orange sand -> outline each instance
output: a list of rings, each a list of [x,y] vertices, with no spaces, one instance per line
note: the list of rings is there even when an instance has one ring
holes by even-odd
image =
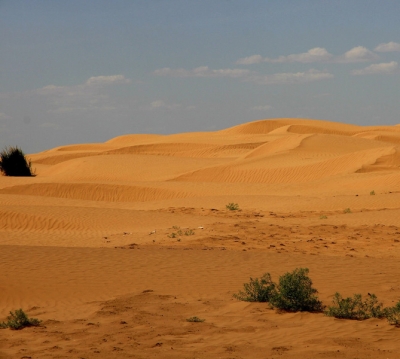
[[[282,273],[307,266],[320,298],[328,306],[337,290],[343,295],[375,293],[387,307],[400,300],[400,126],[363,127],[325,121],[301,119],[274,119],[248,123],[217,132],[164,135],[124,135],[102,143],[64,146],[29,156],[38,175],[31,178],[0,177],[0,322],[12,310],[22,308],[31,316],[43,320],[43,326],[20,331],[0,330],[0,358],[356,358],[400,358],[400,329],[389,325],[386,320],[347,321],[309,313],[277,313],[264,304],[239,302],[232,297],[249,279],[270,272],[276,281]],[[194,315],[206,320],[202,323],[188,323],[185,319]],[[225,204],[239,203],[240,211],[228,211]]]

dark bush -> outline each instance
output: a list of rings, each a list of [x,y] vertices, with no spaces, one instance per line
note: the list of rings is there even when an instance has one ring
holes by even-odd
[[[347,319],[364,320],[370,318],[381,318],[385,317],[385,311],[383,308],[382,303],[378,303],[377,297],[373,294],[369,294],[367,298],[363,301],[361,294],[355,294],[352,299],[351,297],[343,298],[339,293],[335,293],[333,300],[333,306],[328,307],[328,308],[325,312],[326,316],[331,316],[342,319]]]
[[[9,176],[32,176],[33,174],[31,168],[31,162],[26,159],[25,155],[22,150],[17,147],[9,147],[0,152],[0,170],[4,175]]]
[[[323,308],[322,304],[316,296],[317,290],[313,288],[311,279],[307,276],[308,272],[308,268],[297,268],[291,273],[287,273],[279,278],[279,285],[273,282],[269,273],[267,273],[260,279],[254,279],[250,278],[250,282],[244,284],[244,291],[240,291],[238,294],[234,294],[234,297],[239,300],[255,302],[268,302],[274,308],[285,311],[301,311],[320,312]]]
[[[400,327],[400,301],[393,307],[385,308],[384,311],[385,316],[390,324],[395,326]]]
[[[244,290],[238,293],[233,295],[236,299],[244,301],[255,302],[269,302],[271,298],[275,291],[275,283],[272,282],[270,274],[266,273],[260,279],[256,278],[250,278],[250,282],[244,284]]]
[[[320,312],[323,308],[322,302],[318,300],[316,294],[318,291],[312,287],[312,281],[308,276],[309,268],[296,268],[293,272],[282,275],[279,279],[279,284],[277,285],[275,295],[273,295],[270,301],[271,305],[281,310],[294,312],[299,311]]]
[[[244,284],[244,290],[233,295],[236,299],[251,302],[268,302],[271,307],[280,310],[294,312],[300,311],[317,312],[323,311],[324,307],[316,295],[317,290],[312,287],[312,282],[308,275],[309,270],[306,268],[297,268],[293,272],[289,272],[283,275],[279,278],[279,285],[273,282],[269,273],[264,274],[261,279],[255,278],[250,278],[250,282]],[[361,294],[356,294],[352,297],[343,298],[339,293],[335,293],[333,300],[333,305],[329,307],[324,311],[325,315],[343,319],[363,320],[371,318],[386,318],[390,324],[400,327],[400,300],[395,306],[384,308],[382,303],[378,302],[376,295],[368,293],[368,297],[363,300]]]
[[[13,330],[19,330],[24,328],[25,327],[33,326],[37,326],[41,323],[38,319],[34,318],[28,318],[27,314],[21,309],[19,309],[14,312],[10,312],[10,316],[7,317],[7,321],[5,322],[0,323],[0,328],[4,329],[5,328],[9,328]]]

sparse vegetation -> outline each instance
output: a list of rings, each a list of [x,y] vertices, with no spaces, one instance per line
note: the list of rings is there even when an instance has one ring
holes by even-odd
[[[335,293],[333,300],[333,306],[328,307],[325,313],[328,316],[332,316],[337,318],[344,319],[364,320],[370,318],[382,318],[386,315],[383,309],[382,303],[379,303],[377,297],[373,294],[369,294],[367,298],[364,301],[361,294],[355,294],[352,299],[351,297],[343,298],[339,293]]]
[[[370,195],[375,195],[375,191],[373,189],[370,193]]]
[[[9,147],[4,149],[4,150],[0,152],[0,170],[4,175],[9,176],[32,176],[33,174],[31,167],[31,162],[26,159],[25,155],[20,148],[16,147]]]
[[[319,291],[312,287],[312,281],[308,276],[309,271],[308,268],[296,268],[293,272],[282,275],[279,279],[279,283],[277,286],[276,293],[270,302],[272,306],[285,311],[299,311],[320,312],[323,308],[322,303],[315,294]]]
[[[320,219],[326,219],[329,218],[325,215],[322,215],[321,214]]]
[[[181,239],[177,237],[179,237],[184,235],[186,236],[190,236],[195,234],[195,232],[194,230],[189,228],[190,229],[183,230],[178,226],[174,226],[171,228],[177,231],[172,233],[168,235],[169,238],[178,238],[178,242]]]
[[[322,312],[324,308],[322,303],[317,296],[317,290],[312,287],[312,282],[308,275],[309,270],[306,268],[297,268],[292,272],[288,272],[281,276],[278,284],[273,282],[269,273],[264,274],[261,278],[250,278],[250,282],[244,284],[244,289],[232,296],[238,300],[251,302],[267,302],[271,307],[283,311],[295,312],[299,311],[318,312]],[[364,300],[360,294],[356,294],[352,297],[343,298],[340,293],[335,293],[333,300],[333,305],[328,307],[324,312],[325,315],[341,319],[363,320],[371,318],[386,318],[390,324],[400,327],[400,300],[395,306],[384,308],[382,303],[378,301],[376,295],[368,293],[368,297]]]
[[[192,316],[194,317],[187,318],[186,321],[189,322],[204,322],[205,320],[206,319],[201,319],[198,317],[196,316]]]
[[[343,211],[345,214],[352,213],[351,209],[349,208],[345,208],[347,209],[343,209],[345,210]]]
[[[278,285],[272,281],[269,273],[267,273],[260,279],[254,279],[250,278],[250,283],[244,283],[244,290],[234,295],[236,299],[255,302],[269,302],[270,306],[279,310],[296,312],[301,311],[320,312],[323,308],[322,304],[316,296],[317,290],[312,287],[312,282],[308,275],[309,270],[306,268],[296,268],[293,272],[282,275],[279,279]]]
[[[15,312],[10,311],[10,315],[7,317],[7,321],[5,322],[0,323],[0,328],[5,329],[5,328],[9,328],[13,330],[19,330],[25,328],[25,327],[36,326],[40,325],[40,320],[39,320],[35,318],[29,318],[25,312],[21,309],[20,309],[13,311]]]
[[[237,299],[242,301],[255,302],[270,302],[271,298],[275,293],[275,283],[272,282],[270,274],[266,272],[260,279],[256,278],[250,278],[250,282],[244,284],[244,290],[232,296]]]
[[[393,307],[385,308],[384,311],[385,316],[388,321],[391,325],[396,325],[394,326],[400,327],[400,301]]]
[[[236,203],[228,203],[226,206],[227,209],[231,211],[234,211],[239,210],[239,205]]]

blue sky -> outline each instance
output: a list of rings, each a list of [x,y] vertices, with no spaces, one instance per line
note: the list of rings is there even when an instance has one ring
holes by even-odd
[[[154,0],[67,0],[0,0],[0,147],[18,144],[27,154],[66,144],[104,141],[119,135],[131,133],[171,133],[193,131],[212,131],[263,118],[302,117],[365,125],[398,124],[400,115],[400,0]]]

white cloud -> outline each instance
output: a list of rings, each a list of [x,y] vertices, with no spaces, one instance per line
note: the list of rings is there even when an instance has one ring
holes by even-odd
[[[292,62],[308,63],[328,61],[334,56],[328,52],[325,48],[316,47],[305,52],[307,53],[293,54],[286,56],[280,56],[277,58],[264,58],[260,55],[254,55],[247,57],[239,59],[235,64],[247,65],[259,63],[263,62],[276,63],[294,63]]]
[[[308,52],[296,55],[290,55],[288,59],[292,62],[300,62],[305,63],[318,62],[331,60],[330,59],[334,56],[328,52],[325,48],[321,48],[317,47],[317,48],[310,49]]]
[[[276,58],[270,58],[266,57],[264,58],[260,55],[254,55],[237,60],[235,64],[248,65],[265,62],[272,63],[315,63],[319,62],[342,63],[347,63],[371,61],[379,60],[379,56],[373,52],[362,46],[358,46],[351,49],[342,55],[336,56],[328,52],[325,48],[317,47],[311,49],[304,53],[292,54],[285,56],[280,56]],[[391,45],[391,49],[395,47]],[[388,43],[390,44],[395,44],[396,43]]]
[[[47,85],[47,86],[37,89],[33,90],[32,92],[33,94],[46,96],[51,95],[55,95],[63,93],[67,87],[58,86],[52,85]]]
[[[123,75],[115,75],[111,76],[102,76],[92,77],[87,80],[85,84],[90,86],[93,85],[102,85],[123,84],[128,84],[132,81],[130,79],[126,79]]]
[[[192,110],[196,107],[192,106],[186,106],[186,107],[180,104],[175,103],[169,104],[162,100],[155,100],[150,103],[150,107],[146,109],[149,110],[177,110],[181,109],[186,110]]]
[[[380,58],[379,57],[379,56],[366,48],[362,46],[357,46],[348,51],[344,54],[341,56],[337,58],[335,62],[344,63],[352,63],[370,61],[374,61]]]
[[[377,46],[374,50],[374,51],[381,52],[400,52],[400,44],[395,42],[390,42],[388,43],[382,43]]]
[[[396,72],[398,68],[398,63],[394,61],[391,62],[387,63],[385,63],[373,64],[364,68],[364,69],[355,70],[351,71],[352,75],[359,75],[380,74],[392,74]]]
[[[264,61],[263,57],[260,55],[253,55],[251,56],[239,59],[236,63],[237,64],[244,65],[248,65],[260,63]]]
[[[42,97],[48,102],[49,109],[46,111],[49,113],[63,113],[75,111],[104,110],[110,111],[116,109],[109,97],[106,91],[107,86],[126,84],[130,84],[131,80],[126,78],[122,75],[115,75],[111,76],[102,76],[92,77],[82,84],[71,86],[60,86],[50,85],[25,93],[25,95],[34,95]]]
[[[264,61],[266,62],[279,63],[288,62],[292,62],[309,63],[327,61],[331,59],[334,56],[328,52],[325,48],[316,47],[307,51],[306,53],[293,54],[286,56],[281,56],[277,59],[273,59],[265,58]]]
[[[79,111],[83,112],[84,111],[89,111],[93,110],[102,111],[110,111],[118,109],[114,106],[106,106],[108,105],[102,106],[96,105],[92,103],[91,106],[81,107],[76,106],[70,107],[59,107],[55,109],[51,109],[47,110],[47,113],[65,113]]]
[[[153,74],[159,76],[186,77],[228,77],[241,79],[242,81],[260,84],[276,84],[299,83],[310,82],[333,78],[333,74],[326,72],[312,69],[305,72],[291,73],[280,73],[269,75],[261,75],[255,72],[252,72],[248,70],[234,69],[225,69],[213,70],[206,66],[202,66],[192,70],[164,68],[153,71]]]
[[[260,106],[255,106],[251,108],[251,110],[256,111],[266,111],[272,109],[272,106],[268,105],[262,105]]]
[[[132,81],[130,79],[126,79],[123,75],[116,75],[112,76],[102,76],[92,77],[88,79],[85,83],[77,85],[71,86],[61,86],[49,85],[32,91],[33,94],[48,96],[48,95],[61,96],[73,96],[80,95],[84,92],[93,91],[97,91],[98,87],[112,85],[128,84]]]
[[[250,72],[249,70],[241,69],[219,69],[213,70],[206,66],[202,66],[191,70],[182,69],[173,69],[166,67],[167,68],[158,69],[153,72],[154,75],[161,76],[186,77],[228,77],[235,78],[242,77],[249,74]]]
[[[289,73],[280,73],[269,75],[263,75],[251,76],[246,80],[252,82],[262,85],[281,84],[291,84],[313,82],[323,80],[330,79],[334,77],[334,75],[328,72],[320,71],[312,69],[305,72]]]

